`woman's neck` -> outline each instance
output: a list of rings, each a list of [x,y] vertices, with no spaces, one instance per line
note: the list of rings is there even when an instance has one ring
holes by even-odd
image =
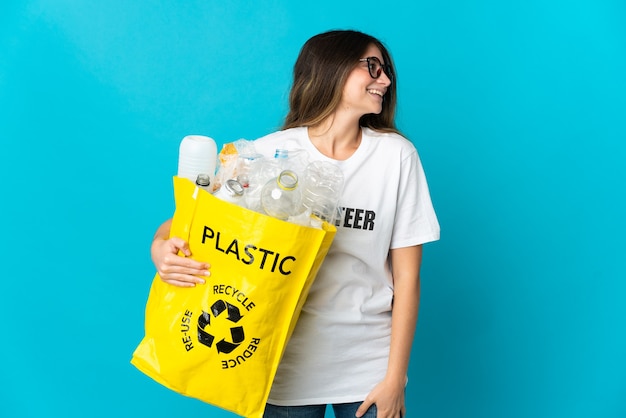
[[[361,128],[357,122],[352,121],[348,122],[335,117],[330,117],[317,125],[308,128],[308,134],[310,139],[313,144],[321,153],[330,158],[337,160],[346,160],[357,150],[361,142]]]

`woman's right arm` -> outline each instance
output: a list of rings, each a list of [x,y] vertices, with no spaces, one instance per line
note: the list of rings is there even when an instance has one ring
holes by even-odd
[[[198,284],[204,284],[205,280],[202,278],[210,275],[208,263],[201,262],[188,258],[191,254],[188,243],[182,239],[177,237],[169,237],[172,220],[170,218],[158,228],[153,239],[151,247],[151,256],[154,264],[160,277],[164,282],[181,287],[192,287]],[[184,256],[178,255],[180,251]]]

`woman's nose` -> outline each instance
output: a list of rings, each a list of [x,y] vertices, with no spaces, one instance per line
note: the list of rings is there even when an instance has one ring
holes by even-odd
[[[378,83],[379,83],[385,86],[386,87],[390,86],[392,82],[389,76],[383,71],[382,71],[379,77],[376,79]]]

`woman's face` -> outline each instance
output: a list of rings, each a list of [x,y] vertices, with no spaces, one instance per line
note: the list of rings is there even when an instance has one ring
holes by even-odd
[[[392,82],[383,70],[378,78],[373,78],[368,71],[368,61],[360,61],[347,78],[342,94],[342,98],[339,107],[343,110],[355,113],[357,119],[366,114],[378,114],[382,111],[383,97]],[[384,62],[381,52],[375,45],[370,45],[366,52],[361,58],[376,57],[383,65],[388,63]]]

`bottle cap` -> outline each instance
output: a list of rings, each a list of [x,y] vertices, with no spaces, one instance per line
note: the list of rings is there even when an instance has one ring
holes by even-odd
[[[196,181],[196,184],[200,186],[209,186],[210,184],[210,176],[207,174],[198,174]]]
[[[238,197],[243,196],[244,192],[244,188],[243,187],[237,180],[233,179],[230,179],[225,182],[223,187],[228,194],[232,196]]]
[[[276,149],[275,153],[274,158],[288,158],[288,150],[284,149]]]

